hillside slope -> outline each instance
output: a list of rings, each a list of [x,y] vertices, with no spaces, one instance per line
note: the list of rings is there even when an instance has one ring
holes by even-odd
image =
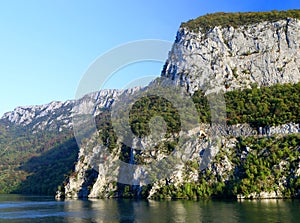
[[[53,102],[43,105],[19,107],[10,112],[5,113],[0,120],[0,157],[0,193],[12,193],[43,194],[54,195],[57,189],[74,168],[74,163],[77,161],[79,149],[73,131],[73,108],[78,105],[87,110],[97,108],[96,111],[110,105],[112,98],[121,93],[123,91],[111,90],[106,90],[90,94],[77,101],[73,100],[62,102]]]

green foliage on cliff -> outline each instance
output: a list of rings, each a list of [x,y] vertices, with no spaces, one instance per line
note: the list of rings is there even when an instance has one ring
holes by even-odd
[[[132,107],[129,118],[131,127],[133,133],[140,137],[143,137],[149,134],[150,131],[149,124],[152,117],[159,116],[163,117],[167,125],[167,133],[172,133],[180,131],[180,118],[177,109],[173,107],[172,103],[161,97],[155,96],[144,97],[139,99]]]
[[[269,87],[264,87],[259,89],[254,87],[254,88],[241,91],[234,91],[225,94],[226,101],[228,124],[245,123],[249,123],[255,127],[271,125],[273,126],[291,122],[300,123],[300,83],[293,84],[276,85]]]
[[[280,138],[273,137],[269,138],[257,138],[253,137],[245,138],[239,138],[235,149],[231,149],[230,155],[223,151],[218,154],[213,165],[220,164],[226,154],[235,167],[228,180],[224,180],[221,175],[216,174],[209,169],[204,170],[200,175],[198,182],[186,182],[181,185],[176,186],[168,182],[157,191],[153,198],[158,199],[170,198],[179,199],[228,198],[234,198],[239,194],[248,195],[254,192],[267,192],[275,190],[281,190],[284,197],[295,197],[300,185],[300,180],[293,175],[299,161],[299,155],[300,135],[291,135]],[[249,123],[254,127],[262,127],[270,125],[278,125],[290,122],[299,123],[300,83],[296,84],[292,84],[276,85],[269,87],[258,88],[254,86],[250,89],[232,91],[225,94],[227,117],[227,124],[245,123]],[[133,106],[130,116],[131,123],[135,123],[135,125],[131,125],[134,132],[140,136],[146,136],[149,132],[149,121],[153,116],[162,114],[167,121],[175,124],[172,125],[178,133],[179,129],[180,117],[175,116],[176,111],[170,104],[153,97],[148,97],[139,101]],[[199,114],[199,118],[200,122],[209,122],[211,118],[209,103],[202,91],[197,91],[192,97]],[[120,185],[118,191],[120,197],[132,198],[137,196],[137,188],[127,185]],[[184,172],[188,173],[199,170],[199,164],[195,161],[187,161]],[[130,148],[122,147],[121,154],[121,160],[125,162],[129,162],[130,156]],[[142,192],[139,196],[146,198],[151,187],[143,187]],[[288,179],[287,184],[282,186],[279,180],[285,177]],[[279,166],[286,161],[289,163],[283,168]],[[110,135],[105,133],[105,140],[109,141]],[[139,155],[135,154],[135,161],[139,161]],[[240,155],[247,152],[247,156],[244,158]],[[113,131],[110,126],[106,132]],[[248,154],[246,147],[252,151]],[[160,152],[165,148],[158,148]]]
[[[290,198],[291,197],[296,197],[300,188],[300,177],[295,175],[295,171],[298,167],[299,163],[300,149],[300,134],[286,136],[281,138],[276,137],[266,138],[257,138],[253,137],[243,138],[239,138],[236,147],[232,149],[228,153],[228,148],[220,151],[217,155],[212,163],[210,168],[206,169],[199,174],[199,180],[196,182],[186,182],[178,186],[167,184],[159,189],[154,196],[155,199],[171,198],[174,199],[192,199],[215,198],[236,198],[238,193],[247,196],[253,193],[276,191],[282,192],[282,197]],[[229,158],[234,168],[229,174],[228,179],[224,179],[223,175],[213,171],[215,165],[221,165],[225,155]],[[185,171],[194,171],[198,169],[197,163],[188,162]]]
[[[116,133],[114,132],[111,120],[111,116],[110,111],[109,109],[104,109],[100,114],[95,117],[96,126],[98,130],[101,137],[101,139],[103,143],[109,150],[111,153],[117,146],[117,140]]]
[[[267,21],[273,22],[276,21],[289,18],[295,18],[300,19],[300,10],[289,10],[287,11],[281,11],[259,12],[249,12],[227,13],[221,12],[212,14],[208,14],[189,21],[184,23],[182,23],[181,27],[186,27],[190,29],[190,30],[199,31],[200,28],[204,32],[206,32],[213,28],[217,26],[226,27],[230,27],[230,26],[234,27],[245,26],[262,22]]]
[[[224,95],[226,106],[227,124],[231,125],[239,123],[248,123],[254,128],[270,126],[275,126],[289,122],[300,123],[300,83],[295,84],[279,84],[269,87],[264,87],[258,88],[254,85],[252,89],[236,90],[228,92]],[[130,123],[132,131],[138,136],[142,137],[150,133],[149,122],[152,117],[161,115],[167,123],[167,133],[176,133],[180,131],[180,117],[178,113],[171,103],[164,101],[155,97],[145,97],[138,101],[132,108],[130,115]],[[192,98],[199,115],[199,122],[204,123],[209,123],[211,120],[211,112],[207,97],[200,90],[195,92]]]
[[[269,87],[258,88],[254,86],[252,89],[238,90],[227,92],[225,95],[227,118],[227,124],[248,123],[254,127],[274,126],[290,122],[300,123],[300,83],[295,84],[285,84],[281,85],[279,84]],[[197,91],[193,96],[193,100],[199,113],[201,123],[202,122],[210,122],[210,109],[206,98],[201,91]]]
[[[295,171],[297,170],[300,160],[299,161],[300,153],[300,137],[299,133],[294,135],[290,135],[280,138],[273,137],[269,138],[260,138],[258,139],[254,137],[240,138],[236,150],[235,156],[231,157],[230,158],[235,165],[237,170],[232,179],[226,183],[230,190],[233,195],[239,194],[248,195],[253,192],[272,191],[283,191],[283,197],[295,197],[300,189],[300,178],[295,175]],[[241,159],[239,155],[242,153],[246,154],[246,158]],[[281,182],[282,179],[286,179],[286,182]]]

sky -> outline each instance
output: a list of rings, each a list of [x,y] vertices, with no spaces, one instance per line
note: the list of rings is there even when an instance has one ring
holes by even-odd
[[[88,69],[95,60],[116,47],[134,41],[151,39],[168,41],[173,42],[177,31],[181,23],[208,13],[219,12],[258,11],[300,9],[300,0],[249,0],[245,1],[237,0],[147,0],[109,0],[91,0],[87,1],[73,0],[14,0],[6,1],[2,0],[0,6],[0,118],[4,112],[13,110],[16,106],[23,106],[45,104],[54,101],[62,101],[74,98],[80,81]],[[142,76],[154,77],[159,75],[164,62],[143,62],[123,69],[106,83],[98,88],[123,88]]]

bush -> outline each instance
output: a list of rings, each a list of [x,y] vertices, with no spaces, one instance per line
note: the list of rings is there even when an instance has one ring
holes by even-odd
[[[230,26],[234,27],[245,26],[262,22],[267,21],[273,22],[276,21],[289,18],[295,18],[300,19],[300,10],[276,11],[275,10],[268,12],[249,12],[227,13],[221,12],[212,14],[208,14],[197,18],[181,24],[181,27],[186,27],[190,29],[190,30],[207,32],[213,28],[217,26],[226,27],[230,27]]]

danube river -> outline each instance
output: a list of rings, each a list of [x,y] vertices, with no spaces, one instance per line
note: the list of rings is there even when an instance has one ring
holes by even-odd
[[[57,201],[50,197],[32,196],[10,195],[0,195],[0,223],[26,223],[47,222],[51,223],[60,222],[81,223],[132,222],[139,222],[144,223],[148,222],[161,223],[166,222],[170,223],[177,222],[215,222],[230,223],[239,222],[243,223],[264,222],[277,222],[300,222],[300,200],[276,200],[244,201],[240,202],[234,201],[217,201],[213,200],[201,201],[185,201],[181,200],[173,201],[155,201],[133,200],[117,200],[113,199],[105,200],[75,200]]]

